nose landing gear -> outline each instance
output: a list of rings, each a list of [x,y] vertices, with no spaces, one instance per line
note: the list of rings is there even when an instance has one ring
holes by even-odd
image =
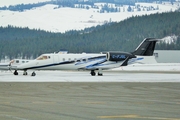
[[[28,71],[24,70],[23,75],[25,75],[25,76],[29,74],[26,72]]]
[[[18,73],[16,69],[14,72],[14,75],[18,75]]]

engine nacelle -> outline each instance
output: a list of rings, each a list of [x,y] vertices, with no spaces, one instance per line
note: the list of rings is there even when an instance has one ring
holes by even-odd
[[[131,58],[135,58],[135,56],[130,53],[120,52],[107,52],[106,55],[106,59],[109,61],[122,61],[126,59],[126,58],[130,59]]]

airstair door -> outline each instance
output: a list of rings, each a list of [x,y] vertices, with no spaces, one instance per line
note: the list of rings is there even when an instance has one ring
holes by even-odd
[[[53,60],[55,64],[58,63],[59,63],[59,56],[55,55],[54,56]]]

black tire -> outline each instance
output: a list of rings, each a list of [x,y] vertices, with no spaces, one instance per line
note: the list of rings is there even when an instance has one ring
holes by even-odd
[[[16,69],[14,72],[14,75],[18,75],[18,73]]]
[[[30,75],[32,76],[36,76],[36,73],[34,72]]]
[[[24,76],[28,75],[27,72],[24,72],[23,75],[26,75]]]
[[[102,73],[98,73],[98,76],[103,76],[103,74]]]
[[[90,74],[93,76],[97,75],[96,74],[94,70],[92,70]]]

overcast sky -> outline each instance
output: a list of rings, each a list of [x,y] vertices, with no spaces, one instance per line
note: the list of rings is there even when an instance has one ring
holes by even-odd
[[[51,1],[49,0],[0,0],[0,7],[5,6],[14,5],[24,3],[24,4],[29,3],[36,3],[46,1]]]

